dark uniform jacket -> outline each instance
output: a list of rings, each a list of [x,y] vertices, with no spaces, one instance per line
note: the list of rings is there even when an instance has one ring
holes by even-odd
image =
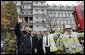
[[[15,29],[15,33],[17,37],[18,52],[20,54],[30,54],[32,51],[31,47],[32,49],[31,44],[30,34],[25,32],[26,31],[20,31],[20,24],[17,23]]]

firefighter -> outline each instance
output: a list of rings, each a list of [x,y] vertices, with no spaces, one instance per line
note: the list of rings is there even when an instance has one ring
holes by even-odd
[[[81,33],[72,32],[71,26],[70,25],[66,25],[65,28],[65,33],[61,35],[62,39],[61,37],[62,42],[61,40],[63,47],[64,45],[64,50],[65,50],[67,54],[76,54],[82,52],[83,48],[83,47],[79,42],[78,37],[81,37],[83,35],[84,38],[84,32],[83,34]]]
[[[61,41],[62,36],[60,36],[64,33],[64,29],[61,31],[56,30],[59,28],[57,27],[54,29],[52,30],[55,30],[55,33],[53,34],[56,45],[57,49],[56,54],[66,54],[66,52],[64,50],[63,45]]]

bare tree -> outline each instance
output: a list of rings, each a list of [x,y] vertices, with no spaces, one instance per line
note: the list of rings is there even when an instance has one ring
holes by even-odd
[[[42,21],[44,27],[50,31],[52,31],[52,30],[56,25],[60,26],[58,25],[63,25],[64,28],[64,24],[60,24],[60,22],[63,21],[58,18],[60,17],[55,18],[55,16],[54,15],[50,16],[48,15],[44,15],[44,19]],[[59,20],[61,21],[58,22],[56,21]]]
[[[42,22],[45,28],[49,30],[50,31],[52,31],[53,27],[57,24],[52,22],[54,22],[53,19],[55,19],[50,16],[47,15],[43,17],[45,18],[42,20]]]

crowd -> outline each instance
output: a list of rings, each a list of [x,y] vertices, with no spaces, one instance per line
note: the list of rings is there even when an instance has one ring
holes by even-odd
[[[38,30],[34,32],[35,31],[31,31],[31,30],[28,26],[24,25],[23,28],[22,32],[20,28],[22,26],[20,25],[23,21],[22,17],[21,19],[19,19],[17,24],[16,25],[15,29],[15,33],[17,37],[17,42],[18,50],[18,54],[76,54],[82,52],[83,48],[83,45],[80,44],[78,38],[78,37],[82,37],[83,36],[84,38],[84,33],[81,33],[73,32],[71,26],[70,25],[66,25],[63,33],[62,33],[58,31],[57,32],[57,27],[50,32],[46,29],[45,29],[43,33],[45,34],[42,34],[42,32]]]

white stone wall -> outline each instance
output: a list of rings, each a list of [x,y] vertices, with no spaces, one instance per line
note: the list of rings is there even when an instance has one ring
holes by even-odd
[[[45,1],[33,1],[33,5],[38,6],[45,6]]]
[[[20,1],[17,1],[17,9],[19,14],[20,12],[23,13],[24,12],[24,14],[22,14],[24,17],[27,15],[29,18],[30,16],[33,17],[33,31],[40,30],[40,31],[43,31],[43,29],[46,27],[43,27],[43,24],[42,24],[42,19],[49,18],[49,17],[52,18],[52,21],[51,22],[52,22],[52,24],[55,24],[56,23],[56,24],[59,24],[59,29],[58,30],[62,30],[62,24],[69,24],[73,26],[73,28],[77,26],[75,26],[74,18],[72,14],[73,13],[73,7],[69,7],[69,6],[62,6],[60,7],[60,6],[49,6],[49,5],[45,4],[46,1],[29,1],[29,2],[28,1],[22,1],[22,3]],[[46,23],[45,25],[49,26]],[[23,9],[21,10],[21,8]],[[31,15],[30,13],[32,13]],[[13,1],[16,2],[16,1]],[[37,22],[39,22],[37,23]],[[32,3],[33,3],[33,4]],[[21,5],[21,6],[20,6]],[[32,5],[33,5],[33,6]],[[70,16],[69,16],[70,15]],[[30,20],[29,20],[30,21]],[[60,24],[61,24],[61,25]]]

